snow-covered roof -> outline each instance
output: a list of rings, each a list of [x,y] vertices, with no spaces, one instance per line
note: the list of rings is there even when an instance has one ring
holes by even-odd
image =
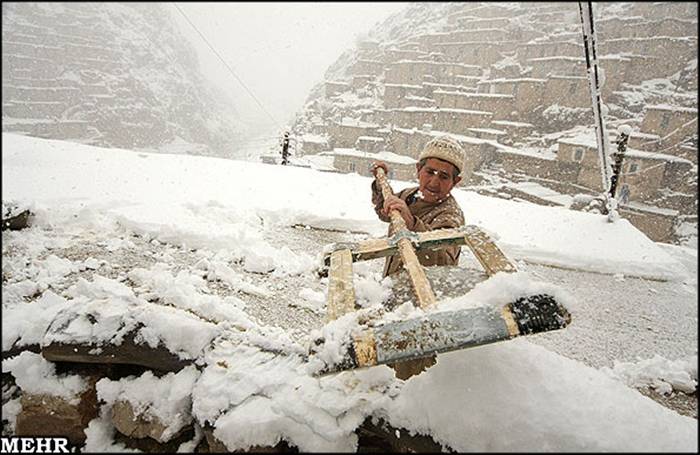
[[[421,60],[415,60],[403,59],[396,62],[390,64],[424,64],[436,66],[444,66],[466,68],[476,68],[481,69],[480,65],[473,65],[451,62],[437,62]]]
[[[544,83],[546,82],[546,79],[536,78],[515,78],[511,79],[505,78],[500,78],[496,79],[491,79],[478,82],[478,85],[485,84],[511,83],[527,82]]]
[[[327,138],[323,136],[309,133],[305,133],[302,137],[301,140],[304,142],[314,143],[325,144],[327,143]]]
[[[661,110],[678,112],[695,113],[697,114],[698,110],[697,108],[684,107],[678,106],[674,106],[666,104],[660,104],[656,105],[650,105],[646,106],[647,110]]]
[[[383,142],[385,138],[373,136],[361,136],[357,138],[358,142],[360,140],[374,142]]]
[[[468,132],[469,131],[484,133],[496,135],[498,136],[507,134],[506,132],[501,130],[488,128],[467,128]]]
[[[421,107],[412,106],[401,108],[391,109],[391,111],[418,112],[437,112],[458,113],[463,114],[486,115],[492,115],[492,112],[483,111],[452,108]]]
[[[627,207],[641,211],[648,212],[665,216],[675,217],[680,213],[676,210],[670,209],[653,206],[639,202],[635,201],[630,201],[623,205],[623,207]]]
[[[340,123],[334,122],[337,124],[343,126],[357,127],[364,128],[379,128],[380,124],[365,122],[358,119],[355,119],[344,117]]]
[[[589,79],[585,76],[581,76],[565,75],[559,75],[553,74],[548,76],[548,79],[557,79],[576,80],[580,80]]]
[[[631,158],[681,163],[693,164],[692,161],[672,155],[660,153],[648,152],[636,149],[628,148],[625,153],[625,156]],[[576,136],[560,138],[557,142],[572,145],[579,145],[594,149],[597,149],[597,144],[595,136],[590,134],[580,134]]]
[[[507,94],[478,93],[469,93],[456,91],[436,90],[432,93],[437,94],[443,94],[462,97],[477,98],[490,98],[494,99],[501,98],[513,98],[513,95]]]
[[[501,120],[495,120],[491,122],[491,123],[495,125],[510,126],[515,127],[525,127],[530,128],[534,127],[532,124],[524,122],[520,122]]]
[[[419,85],[403,84],[389,83],[385,83],[384,86],[387,87],[394,87],[409,88],[418,90],[423,89],[423,87]]]
[[[417,161],[410,157],[396,154],[391,152],[385,151],[374,153],[361,151],[353,148],[334,148],[332,152],[334,155],[345,156],[350,156],[370,159],[373,160],[378,160],[393,163],[407,165],[415,164]]]
[[[585,59],[579,57],[563,56],[546,56],[548,57],[544,57],[530,58],[525,60],[528,62],[537,62],[558,61],[567,61],[576,62],[585,61]]]

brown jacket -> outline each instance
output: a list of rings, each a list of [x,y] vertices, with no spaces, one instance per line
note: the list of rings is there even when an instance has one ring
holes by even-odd
[[[422,232],[445,228],[456,228],[465,225],[463,212],[451,194],[445,200],[439,203],[428,203],[417,197],[418,187],[403,189],[397,195],[400,199],[405,200],[410,211],[416,218],[414,232]],[[425,266],[442,265],[458,265],[461,246],[450,246],[441,249],[425,251],[417,253],[420,263]],[[382,194],[373,181],[372,186],[372,201],[376,213],[382,221],[389,222],[390,218],[380,213],[384,202]],[[387,257],[384,269],[384,277],[399,272],[402,268],[402,261],[398,255]],[[390,225],[388,235],[390,237],[395,234]]]

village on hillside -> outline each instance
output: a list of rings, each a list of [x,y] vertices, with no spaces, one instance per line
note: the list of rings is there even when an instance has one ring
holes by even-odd
[[[331,79],[312,95],[294,127],[301,164],[327,170],[370,176],[369,165],[377,159],[390,163],[393,179],[414,180],[416,159],[425,143],[435,136],[447,133],[456,138],[468,153],[463,185],[493,196],[581,210],[597,210],[590,197],[603,191],[578,7],[576,2],[496,3],[467,3],[446,4],[443,16],[429,11],[433,6],[417,5],[404,18],[413,27],[393,28],[394,35],[361,41],[354,53],[342,57]],[[626,125],[632,129],[621,173],[618,195],[621,215],[655,241],[680,244],[691,242],[697,229],[697,4],[686,2],[625,2],[595,5],[599,63],[605,73],[601,97],[607,110],[606,125],[611,145],[615,147],[619,126]]]

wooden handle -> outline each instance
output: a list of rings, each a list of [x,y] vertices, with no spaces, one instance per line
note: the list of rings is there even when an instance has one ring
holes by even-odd
[[[384,171],[383,168],[376,168],[376,179],[381,190],[384,201],[390,196],[394,195],[394,194],[389,184]],[[399,211],[395,209],[390,211],[389,215],[393,232],[398,232],[403,229],[407,229],[405,222]]]
[[[413,245],[408,238],[401,238],[398,242],[398,249],[405,268],[409,275],[409,279],[414,294],[420,307],[424,309],[436,304],[436,298],[433,292],[424,270],[420,264]],[[395,234],[408,230],[404,220],[400,213],[397,209],[393,209],[389,213],[392,229]],[[390,196],[394,194],[386,178],[385,171],[381,168],[376,168],[376,179],[381,190],[385,200]]]

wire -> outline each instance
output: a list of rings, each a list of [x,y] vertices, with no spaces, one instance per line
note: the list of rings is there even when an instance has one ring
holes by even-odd
[[[279,128],[282,128],[280,124],[275,118],[264,106],[242,80],[237,76],[233,70],[224,60],[219,54],[213,47],[206,38],[199,30],[190,20],[182,10],[174,2],[173,5],[180,13],[185,19],[195,30],[212,51],[226,67],[231,73],[235,78],[243,87],[248,93],[257,103],[260,107],[272,120]]]

